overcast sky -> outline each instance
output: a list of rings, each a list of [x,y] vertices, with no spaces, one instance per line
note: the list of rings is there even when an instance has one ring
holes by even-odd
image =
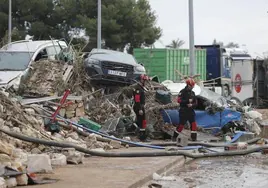
[[[268,0],[194,0],[195,44],[211,44],[214,38],[225,43],[231,42],[235,42],[241,45],[245,44],[252,56],[256,56],[256,53],[263,54],[263,52],[268,51]],[[149,0],[152,8],[158,16],[157,24],[163,29],[163,35],[160,40],[166,45],[170,43],[171,40],[178,38],[186,41],[184,48],[188,48],[189,35],[188,14],[188,0]],[[164,47],[161,43],[157,42],[155,47]]]

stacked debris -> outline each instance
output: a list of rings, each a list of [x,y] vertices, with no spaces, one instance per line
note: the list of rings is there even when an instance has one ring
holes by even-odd
[[[106,150],[109,149],[113,149],[122,147],[120,143],[105,139],[100,136],[84,132],[62,122],[60,124],[62,128],[60,132],[52,135],[44,129],[45,124],[44,120],[49,119],[49,114],[43,111],[49,111],[49,108],[46,108],[42,105],[32,104],[23,106],[15,99],[10,98],[9,94],[1,91],[0,94],[0,130],[22,134],[27,137],[38,138],[49,140],[56,141],[78,145],[81,147],[88,149],[92,149],[101,148]],[[39,166],[35,172],[51,168],[51,165],[64,165],[68,163],[77,164],[83,162],[83,156],[81,153],[71,150],[63,150],[53,147],[49,147],[42,145],[22,141],[6,135],[7,134],[0,133],[1,139],[0,160],[0,164],[12,167],[16,165],[23,169],[27,166],[28,171],[31,168],[37,168],[36,166],[32,167],[28,163],[35,164],[31,160],[41,160],[43,165],[48,164],[45,167]],[[19,166],[14,162],[20,162]]]
[[[50,96],[56,94],[62,94],[66,88],[66,85],[72,74],[72,72],[73,66],[67,64],[63,62],[58,61],[54,61],[42,60],[41,61],[35,62],[33,63],[31,68],[28,74],[22,80],[20,86],[19,93],[29,97],[31,96],[37,97]]]

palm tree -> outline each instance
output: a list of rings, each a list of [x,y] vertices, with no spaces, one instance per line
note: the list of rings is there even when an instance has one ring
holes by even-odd
[[[240,47],[239,44],[233,42],[229,42],[227,45],[224,45],[224,43],[216,40],[215,38],[212,43],[213,45],[217,45],[217,44],[221,46],[221,47],[228,48],[239,48]]]
[[[239,44],[232,42],[230,42],[226,45],[224,46],[227,48],[239,48]]]
[[[181,47],[185,44],[185,41],[179,39],[179,38],[176,40],[172,40],[171,44],[170,44],[165,47],[177,49]]]

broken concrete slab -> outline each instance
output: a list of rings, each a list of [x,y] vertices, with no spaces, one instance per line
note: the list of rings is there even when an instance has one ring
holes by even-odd
[[[75,116],[77,117],[81,117],[85,116],[85,112],[84,107],[78,107],[77,109],[76,107],[76,112]]]
[[[66,148],[62,150],[62,154],[66,156],[67,158],[67,163],[70,164],[77,164],[75,165],[83,163],[84,158],[84,154],[77,152],[76,151],[74,148]]]
[[[28,166],[27,171],[31,173],[38,173],[36,172],[45,173],[52,172],[51,161],[49,155],[45,154],[31,154],[27,156],[29,157],[28,158],[27,165]]]
[[[28,176],[25,174],[21,174],[23,175],[20,175],[16,177],[17,185],[19,186],[23,186],[28,185]]]
[[[31,151],[32,154],[40,154],[43,153],[39,150],[41,149],[35,148],[33,148]]]
[[[51,155],[51,164],[54,166],[63,166],[67,165],[67,157],[65,155],[57,153],[55,153]]]
[[[8,178],[6,181],[7,188],[10,188],[18,186],[17,185],[17,183],[16,178]]]
[[[4,178],[0,177],[0,188],[7,188],[6,182]]]
[[[2,164],[7,162],[11,162],[11,158],[6,154],[0,154],[0,163],[2,163]]]
[[[0,141],[0,153],[9,155],[13,155],[12,154],[14,147],[12,147],[6,143],[4,143]]]
[[[121,142],[119,141],[111,140],[111,142],[109,143],[113,148],[114,149],[118,149],[122,148]]]
[[[78,140],[79,138],[79,136],[77,132],[72,132],[68,134],[67,137],[69,137],[75,140]]]

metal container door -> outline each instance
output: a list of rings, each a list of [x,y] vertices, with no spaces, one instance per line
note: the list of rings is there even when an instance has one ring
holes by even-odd
[[[231,75],[232,85],[232,97],[234,97],[238,98],[241,102],[245,101],[245,100],[253,97],[254,96],[253,83],[253,61],[251,60],[235,60],[237,61],[232,61]]]

